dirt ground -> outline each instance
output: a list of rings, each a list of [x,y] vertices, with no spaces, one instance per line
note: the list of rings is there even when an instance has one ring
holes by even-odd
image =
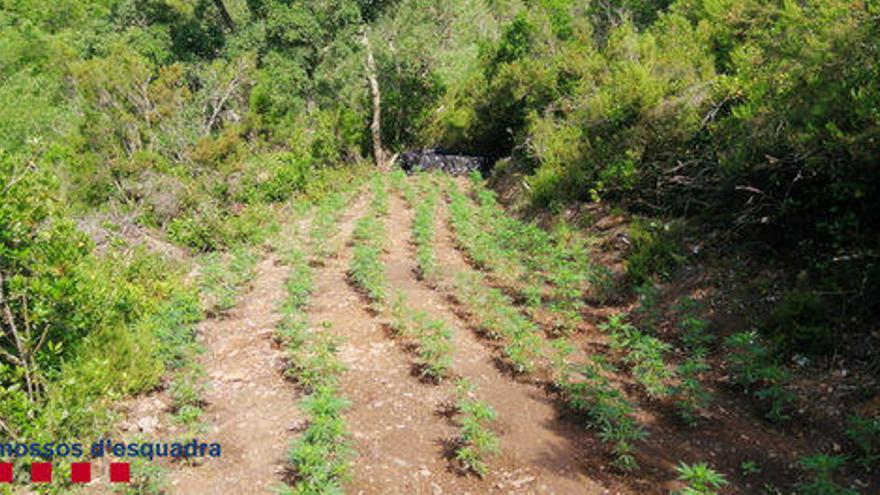
[[[385,257],[390,292],[401,291],[410,305],[452,328],[455,351],[451,375],[467,378],[477,386],[479,398],[497,410],[501,452],[490,460],[490,473],[483,479],[459,472],[450,456],[459,425],[444,410],[453,393],[452,379],[438,384],[419,380],[411,347],[388,331],[388,321],[370,311],[362,295],[350,285],[347,270],[352,253],[351,238],[355,222],[368,212],[364,196],[353,202],[340,221],[338,255],[315,269],[315,288],[307,310],[310,323],[343,339],[338,356],[347,368],[342,381],[342,395],[352,403],[344,416],[357,453],[345,491],[358,494],[665,494],[679,487],[674,469],[679,462],[705,461],[724,473],[730,482],[723,494],[762,494],[764,485],[791,486],[801,475],[796,459],[834,442],[825,424],[801,421],[781,427],[762,421],[751,403],[730,387],[722,369],[713,371],[706,381],[715,398],[709,417],[692,428],[677,420],[671,405],[644,398],[624,372],[616,382],[638,406],[636,417],[651,435],[648,441],[638,446],[639,472],[624,475],[611,468],[607,447],[585,425],[585,420],[562,408],[540,377],[513,377],[499,364],[499,353],[492,343],[482,339],[452,295],[451,282],[454,273],[476,270],[455,246],[445,203],[441,201],[436,220],[435,252],[441,276],[429,284],[416,276],[411,230],[413,211],[398,194],[392,194],[387,222],[390,242]],[[200,357],[207,372],[204,417],[210,427],[205,439],[223,444],[223,456],[195,466],[168,464],[169,494],[262,494],[285,481],[284,453],[305,424],[297,405],[301,392],[284,375],[284,356],[272,339],[288,269],[272,253],[259,263],[252,287],[227,315],[206,320],[198,327],[206,353]],[[167,422],[167,399],[160,392],[132,402],[122,430],[162,436],[174,434]],[[616,308],[595,306],[587,308],[581,331],[572,339],[583,352],[612,353],[594,324]],[[762,468],[758,473],[744,474],[740,466],[751,461]],[[865,488],[873,486],[869,476],[862,482]]]

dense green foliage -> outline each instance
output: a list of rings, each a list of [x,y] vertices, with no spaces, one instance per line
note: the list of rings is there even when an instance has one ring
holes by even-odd
[[[563,0],[452,1],[406,0],[388,10],[376,26],[388,42],[379,46],[387,99],[384,137],[391,146],[439,145],[498,158],[498,177],[523,174],[523,194],[533,208],[557,211],[569,202],[605,200],[643,217],[633,227],[628,276],[637,285],[653,277],[670,277],[683,255],[677,244],[691,226],[722,230],[724,239],[759,240],[760,254],[771,259],[784,252],[782,263],[805,272],[797,290],[821,294],[823,315],[808,307],[807,324],[794,314],[794,323],[768,328],[773,340],[789,352],[829,353],[831,329],[853,329],[851,317],[864,321],[880,309],[871,294],[880,286],[875,228],[880,219],[876,156],[880,150],[880,29],[877,3],[828,0],[806,3],[757,0],[706,0],[591,2]]]
[[[635,446],[646,438],[628,398],[607,376],[627,372],[649,400],[673,402],[683,420],[695,426],[711,402],[702,382],[715,353],[726,352],[723,371],[776,422],[788,421],[797,411],[789,359],[830,355],[841,345],[838,331],[863,328],[878,313],[880,194],[880,28],[878,4],[853,0],[635,0],[576,2],[572,0],[57,0],[0,0],[0,436],[31,441],[70,439],[105,431],[112,418],[107,406],[122,397],[153,389],[167,372],[175,419],[192,434],[200,432],[202,370],[195,363],[195,322],[230,308],[253,273],[257,247],[291,220],[287,203],[297,197],[318,201],[307,238],[288,258],[293,271],[279,334],[296,365],[289,371],[311,395],[302,406],[316,423],[291,450],[290,463],[310,490],[334,492],[348,469],[349,453],[336,381],[341,371],[336,340],[309,330],[302,313],[310,292],[311,269],[337,253],[339,218],[348,197],[332,192],[351,183],[370,148],[371,97],[367,84],[366,47],[375,52],[383,116],[380,134],[388,151],[437,145],[498,159],[490,179],[513,186],[528,213],[564,213],[572,202],[602,202],[626,220],[623,286],[637,289],[639,308],[604,325],[617,369],[595,357],[574,365],[556,355],[554,389],[609,444],[618,468],[635,469]],[[398,173],[391,181],[414,209],[413,235],[419,274],[434,285],[442,277],[433,248],[438,207],[446,198],[456,242],[479,273],[460,275],[450,290],[516,374],[535,374],[581,328],[587,300],[602,300],[616,282],[590,259],[587,243],[564,223],[555,232],[509,215],[482,177],[473,176],[467,193],[423,176],[414,186]],[[663,314],[653,282],[668,282],[699,247],[685,238],[745,249],[745,257],[786,273],[782,297],[770,301],[769,316],[717,343],[693,307],[677,309],[675,328],[659,328]],[[387,244],[388,187],[378,177],[369,211],[356,225],[350,276],[379,312],[387,310],[389,288],[383,260]],[[494,446],[489,408],[460,398],[463,430],[457,453],[460,465],[481,475]],[[451,375],[451,332],[438,322],[409,314],[405,319],[425,374],[438,380]],[[858,467],[869,470],[878,464],[878,427],[875,419],[852,415],[848,431]],[[833,480],[841,459],[818,455],[804,460],[804,493],[848,493]],[[725,482],[705,464],[680,466],[686,493],[713,493]]]
[[[354,35],[365,18],[378,16],[381,3],[350,0],[302,3],[282,1],[66,0],[46,5],[28,0],[2,0],[0,4],[0,309],[0,432],[5,438],[60,440],[100,432],[110,419],[106,406],[121,397],[155,387],[166,370],[175,372],[171,387],[178,419],[185,424],[198,424],[200,371],[190,366],[193,336],[187,327],[206,310],[211,313],[230,308],[256,260],[249,250],[276,230],[281,203],[296,195],[319,197],[349,180],[356,167],[339,172],[339,166],[359,160],[365,128],[361,45]],[[185,256],[209,251],[205,259]]]

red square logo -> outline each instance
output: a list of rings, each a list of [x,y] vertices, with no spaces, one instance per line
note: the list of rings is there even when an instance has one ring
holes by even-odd
[[[130,463],[110,463],[110,481],[114,483],[129,483],[131,475],[130,472]]]
[[[47,462],[35,462],[31,464],[31,483],[50,483],[52,480],[52,464]]]
[[[91,480],[91,463],[87,462],[82,462],[78,463],[71,463],[71,483],[89,483]]]
[[[13,463],[0,463],[0,483],[12,483],[13,479]]]

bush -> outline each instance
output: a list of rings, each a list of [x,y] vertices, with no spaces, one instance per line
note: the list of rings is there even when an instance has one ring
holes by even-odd
[[[824,454],[815,454],[815,455],[804,457],[799,464],[810,473],[810,479],[806,482],[798,485],[798,493],[805,495],[858,495],[857,491],[841,487],[833,479],[834,473],[843,466],[845,459],[843,456],[831,456]]]
[[[856,460],[867,472],[880,462],[880,418],[874,418],[864,417],[857,415],[851,415],[848,420],[848,427],[846,431],[847,437],[857,446],[858,450]]]
[[[828,355],[834,350],[834,341],[828,309],[820,297],[812,293],[796,291],[786,295],[782,303],[769,318],[763,327],[763,331],[775,345],[776,349],[784,354],[801,353],[813,355]]]
[[[632,224],[630,232],[631,248],[626,257],[626,270],[627,276],[632,283],[638,286],[650,281],[654,276],[666,279],[671,276],[674,269],[683,260],[678,240],[681,232],[681,225],[677,223],[666,223],[655,221],[638,220]]]
[[[676,467],[679,480],[688,483],[688,486],[676,493],[676,495],[717,495],[719,489],[728,483],[724,476],[711,468],[705,463],[698,463],[690,465],[683,463]]]
[[[156,351],[158,334],[155,318],[161,318],[161,300],[182,291],[181,272],[169,261],[137,249],[121,250],[111,248],[100,256],[91,253],[92,243],[68,221],[52,177],[38,166],[23,164],[8,156],[0,155],[0,190],[5,191],[0,211],[0,305],[12,315],[12,320],[2,319],[2,333],[21,337],[0,343],[0,383],[3,387],[0,403],[4,425],[14,435],[35,440],[96,432],[110,419],[105,407],[107,399],[145,390],[155,385],[163,371],[163,361]]]
[[[766,415],[771,421],[780,422],[790,419],[789,413],[797,399],[787,387],[791,375],[774,357],[770,350],[761,340],[755,331],[734,334],[727,338],[726,343],[730,350],[728,361],[731,365],[734,382],[769,406]]]

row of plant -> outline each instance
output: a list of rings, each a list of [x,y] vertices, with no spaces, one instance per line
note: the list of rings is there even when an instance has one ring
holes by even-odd
[[[205,432],[206,426],[202,421],[204,401],[203,397],[205,372],[203,367],[196,358],[204,350],[195,340],[195,327],[175,327],[176,334],[172,336],[160,331],[160,339],[167,338],[174,341],[174,356],[167,364],[167,368],[173,373],[168,390],[172,403],[171,408],[173,412],[172,421],[184,429],[183,437],[193,437]],[[215,316],[234,307],[238,298],[246,289],[255,276],[255,267],[258,257],[251,248],[238,248],[228,253],[211,253],[203,256],[199,277],[200,300],[201,312]],[[169,318],[177,319],[186,317],[191,318],[192,307],[184,306],[185,301],[181,301],[179,306],[171,306]]]
[[[237,298],[247,286],[255,274],[254,268],[259,258],[252,248],[236,248],[227,253],[215,252],[204,255],[202,259],[199,279],[204,309],[208,315],[217,315],[230,309],[235,305]]]
[[[179,435],[183,441],[197,437],[207,431],[207,425],[203,420],[205,370],[197,358],[205,350],[197,341],[197,324],[206,314],[215,315],[232,308],[254,276],[257,257],[249,249],[239,248],[225,256],[218,253],[209,254],[202,257],[198,281],[198,292],[183,290],[179,291],[155,313],[142,323],[157,339],[157,352],[170,378],[167,390],[170,400],[171,421],[180,428]],[[127,493],[159,494],[165,487],[164,473],[162,468],[146,462],[133,462],[132,467],[132,483],[124,488]],[[182,462],[194,462],[191,458]]]
[[[337,356],[340,341],[328,332],[329,324],[323,323],[317,327],[311,326],[306,310],[314,288],[314,275],[308,254],[299,248],[290,249],[286,262],[291,266],[286,284],[286,297],[281,307],[282,317],[275,333],[284,346],[288,363],[287,374],[299,384],[307,394],[299,404],[308,421],[306,428],[291,444],[287,456],[294,484],[279,488],[278,493],[307,495],[342,493],[341,485],[348,478],[353,452],[348,431],[342,414],[349,404],[340,394],[339,385],[345,367]],[[335,222],[339,215],[331,212],[329,205],[340,207],[340,195],[332,195],[317,207],[316,215],[326,215],[325,219],[312,223],[310,239],[316,239],[316,230],[325,234],[336,231]],[[320,250],[314,253],[312,262],[333,254]]]
[[[580,313],[584,306],[583,296],[593,271],[583,242],[561,223],[556,234],[551,234],[533,223],[522,222],[508,215],[498,203],[494,192],[486,188],[478,173],[471,177],[471,188],[477,204],[460,192],[454,182],[449,181],[450,219],[459,246],[477,267],[492,273],[505,287],[525,302],[529,311],[548,313],[553,317],[555,330],[568,334],[576,329],[581,320]]]
[[[606,322],[600,325],[600,329],[608,333],[612,349],[625,353],[621,361],[629,367],[634,379],[643,387],[647,395],[653,399],[672,398],[680,418],[689,425],[694,426],[711,403],[711,395],[702,384],[700,376],[710,368],[705,359],[708,350],[705,346],[709,338],[705,331],[708,323],[688,312],[682,316],[679,324],[681,328],[680,338],[684,343],[682,351],[686,355],[675,368],[670,368],[665,357],[673,350],[671,345],[637,328],[627,320],[627,315],[623,314],[612,315]],[[639,309],[643,314],[651,310],[649,305],[642,305]],[[650,317],[645,317],[645,324],[650,324]]]
[[[390,307],[390,321],[391,328],[398,337],[414,340],[418,360],[417,364],[421,378],[426,378],[439,382],[450,376],[454,350],[453,333],[442,321],[432,319],[426,312],[415,310],[407,304],[406,298],[402,292],[398,292]]]
[[[493,273],[497,276],[507,280],[515,280],[521,275],[519,267],[513,261],[515,257],[510,250],[510,244],[501,244],[493,234],[492,230],[481,224],[479,211],[466,195],[460,191],[456,183],[450,179],[446,187],[449,199],[449,219],[454,233],[457,246],[465,252],[476,267]]]
[[[421,279],[431,281],[436,280],[438,270],[434,248],[434,240],[436,232],[435,215],[439,196],[439,192],[436,186],[426,175],[422,174],[417,184],[419,190],[412,193],[415,197],[406,199],[414,210],[414,215],[412,227],[412,236],[416,251],[415,256],[418,274]],[[416,189],[411,187],[410,191]]]
[[[198,332],[197,325],[203,318],[205,314],[196,291],[181,291],[164,304],[160,310],[149,318],[144,323],[157,338],[157,352],[170,379],[168,390],[171,400],[172,422],[182,428],[180,435],[184,441],[205,433],[206,425],[202,419],[204,401],[203,397],[204,387],[203,381],[205,374],[203,367],[197,358],[205,350],[197,341]],[[164,467],[138,459],[131,463],[131,482],[123,489],[124,493],[154,495],[164,493],[166,483]],[[193,462],[187,458],[185,462]]]
[[[672,375],[666,364],[663,354],[672,350],[670,345],[641,331],[627,321],[625,314],[615,314],[599,327],[609,335],[612,350],[625,352],[622,361],[629,367],[634,378],[644,389],[648,396],[653,399],[663,398],[669,394],[668,382]]]
[[[388,299],[387,276],[382,256],[386,249],[388,241],[387,229],[383,217],[387,215],[389,198],[387,187],[381,175],[377,175],[372,184],[372,192],[373,196],[367,213],[356,223],[353,233],[354,250],[349,269],[349,276],[355,286],[365,294],[375,312],[381,312]]]
[[[724,341],[728,349],[727,362],[734,382],[766,406],[765,416],[771,421],[780,422],[789,420],[796,397],[787,386],[790,379],[790,373],[783,365],[779,363],[771,350],[762,340],[755,330],[732,334]]]
[[[608,376],[618,371],[600,356],[589,356],[584,363],[569,363],[567,358],[574,349],[562,339],[556,342],[553,364],[554,385],[560,397],[568,407],[587,416],[588,426],[598,432],[600,438],[611,446],[614,466],[625,471],[633,471],[639,467],[634,455],[636,442],[643,441],[647,438],[648,434],[633,416],[635,409],[622,392],[610,382]]]
[[[706,359],[709,353],[709,347],[715,339],[708,331],[709,322],[698,315],[699,303],[691,298],[684,298],[676,305],[678,336],[684,357],[675,369],[674,375],[679,381],[669,389],[679,415],[687,424],[694,426],[708,408],[712,400],[712,395],[705,387],[701,380],[701,375],[711,369]]]
[[[614,465],[624,470],[633,470],[638,467],[634,456],[635,442],[643,440],[647,434],[633,417],[634,409],[621,391],[614,387],[604,374],[615,371],[597,356],[590,357],[586,363],[574,364],[566,360],[574,349],[564,338],[552,341],[554,349],[549,353],[555,388],[566,405],[573,410],[587,415],[590,426],[596,429],[602,439],[610,444],[614,455]],[[519,311],[513,300],[501,290],[490,286],[482,273],[464,272],[457,275],[453,288],[456,297],[476,321],[480,331],[487,338],[505,341],[504,353],[515,371],[522,373],[533,372],[539,359],[544,356],[544,340],[539,336],[537,327]],[[477,224],[480,214],[465,195],[458,191],[454,183],[450,181],[446,184],[450,202],[450,221],[460,247],[466,252],[477,267],[491,271],[496,275],[509,268],[495,262],[497,258],[506,254],[500,247],[500,242],[489,235],[485,223]],[[546,301],[537,296],[530,304],[539,306]],[[506,246],[514,246],[513,241],[508,239]]]
[[[474,320],[481,334],[487,338],[500,341],[503,352],[515,373],[532,373],[541,359],[544,342],[537,327],[518,310],[511,299],[500,290],[488,286],[483,275],[475,272],[460,272],[455,277],[453,288],[456,299],[463,305]]]
[[[419,199],[419,192],[413,185],[411,181],[407,180],[407,175],[402,169],[396,168],[389,175],[390,184],[391,188],[398,192],[400,192],[411,208],[415,208]],[[417,174],[420,178],[427,177],[427,174],[421,172]]]
[[[456,394],[451,412],[457,415],[457,420],[460,430],[454,445],[454,459],[460,469],[465,472],[472,472],[482,478],[488,473],[489,469],[487,462],[491,457],[499,452],[499,441],[491,426],[497,419],[497,412],[488,404],[476,398],[476,388],[470,381],[460,378],[456,384]]]
[[[316,261],[335,256],[338,251],[338,231],[339,219],[345,210],[345,206],[348,200],[348,194],[340,191],[332,193],[318,203],[311,221],[311,227],[309,231],[309,250]]]

